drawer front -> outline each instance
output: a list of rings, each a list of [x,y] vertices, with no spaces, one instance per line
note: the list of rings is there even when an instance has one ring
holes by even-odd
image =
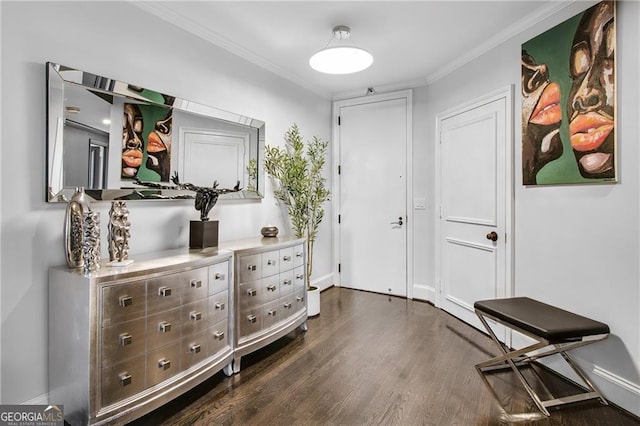
[[[174,344],[160,348],[150,352],[146,358],[146,379],[147,387],[153,386],[171,377],[180,371],[180,342],[178,339]]]
[[[102,405],[106,406],[133,395],[145,389],[145,358],[143,354],[142,356],[102,369],[101,386],[101,397]]]
[[[306,290],[304,289],[300,289],[295,292],[294,297],[294,313],[306,308]]]
[[[305,271],[304,266],[299,266],[294,269],[293,274],[294,288],[297,290],[306,288]]]
[[[280,264],[280,272],[287,271],[293,269],[294,261],[294,252],[293,247],[284,248],[279,250]]]
[[[102,366],[109,366],[121,362],[126,359],[136,357],[144,354],[145,350],[145,317],[139,319],[117,324],[110,327],[106,327],[102,329]]]
[[[180,274],[172,274],[170,275],[151,279],[147,281],[147,315],[152,314],[174,308],[180,306]]]
[[[262,328],[262,307],[256,307],[256,308],[244,310],[240,313],[238,320],[239,328],[239,334],[242,338],[242,336],[247,336],[256,332],[259,332]]]
[[[254,255],[249,255],[239,256],[239,274],[240,282],[244,283],[257,280],[262,277],[261,264],[261,254],[256,254]]]
[[[240,311],[258,306],[262,303],[262,295],[263,291],[262,284],[262,280],[257,280],[257,281],[245,283],[240,284],[238,288],[238,294],[237,299],[239,303],[239,309]]]
[[[208,300],[205,299],[182,306],[181,312],[182,320],[182,336],[192,335],[204,331],[209,325],[208,316],[209,318],[208,309]]]
[[[278,251],[272,251],[268,252],[262,253],[261,257],[262,273],[262,277],[266,277],[279,274],[279,256]]]
[[[284,313],[282,308],[281,310],[281,304],[280,300],[276,300],[263,305],[263,329],[267,329],[276,323],[284,318]]]
[[[141,317],[145,314],[145,300],[146,290],[145,281],[136,281],[129,283],[103,287],[102,292],[102,327],[109,326],[113,324]]]
[[[292,292],[283,296],[280,300],[280,304],[279,308],[282,314],[281,319],[288,317],[292,315],[298,310],[297,308],[298,304],[296,302],[296,293]]]
[[[298,267],[303,265],[304,263],[304,246],[305,245],[301,244],[293,247],[293,251],[294,267]]]
[[[209,295],[213,295],[223,291],[228,290],[229,286],[229,261],[224,262],[209,266]]]
[[[262,299],[262,303],[270,302],[279,298],[280,294],[280,289],[279,274],[269,277],[263,278],[261,281]]]
[[[224,291],[208,298],[208,302],[209,320],[210,324],[213,324],[228,318],[229,310],[228,291]]]
[[[186,370],[197,363],[203,360],[207,357],[207,346],[208,334],[206,330],[205,331],[191,336],[186,336],[181,339],[181,345],[180,350],[181,354],[180,359],[180,365],[182,370]]]
[[[147,338],[147,350],[152,350],[174,342],[178,342],[181,335],[182,322],[181,309],[180,307],[174,309],[162,312],[148,317],[147,322],[147,330],[146,334]]]
[[[294,274],[292,269],[288,271],[284,271],[279,274],[279,281],[281,290],[281,294],[286,294],[292,292],[294,289]]]
[[[215,354],[229,346],[228,322],[226,319],[217,323],[209,329],[208,334],[207,351],[209,356],[215,355]]]
[[[204,267],[181,273],[180,275],[181,283],[181,300],[182,304],[189,303],[198,300],[206,298],[208,294],[208,268]]]

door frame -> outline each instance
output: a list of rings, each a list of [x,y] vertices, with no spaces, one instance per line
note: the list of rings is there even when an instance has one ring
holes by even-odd
[[[413,182],[413,143],[412,130],[413,116],[412,89],[403,90],[334,101],[332,111],[332,133],[334,143],[332,153],[333,166],[332,179],[333,208],[332,217],[333,223],[337,225],[333,227],[333,246],[334,260],[333,264],[334,276],[334,285],[340,287],[341,281],[339,266],[341,259],[340,247],[341,229],[338,223],[338,216],[341,210],[340,199],[340,176],[337,169],[340,164],[340,134],[338,122],[339,112],[342,107],[354,106],[400,99],[405,99],[407,108],[406,123],[406,150],[405,154],[406,168],[406,204],[405,208],[406,214],[406,289],[407,299],[413,299],[413,216],[412,212]],[[384,257],[384,252],[380,255]]]
[[[501,99],[505,99],[505,156],[506,160],[505,171],[505,234],[504,238],[505,244],[505,297],[512,297],[514,290],[514,264],[513,248],[514,234],[513,230],[514,214],[513,208],[514,202],[514,160],[513,156],[514,130],[513,122],[514,118],[513,104],[514,89],[513,84],[489,93],[472,100],[456,106],[436,115],[435,120],[435,156],[436,160],[435,169],[435,216],[436,220],[435,275],[436,283],[435,306],[441,308],[443,304],[442,267],[441,263],[442,259],[442,213],[442,186],[441,149],[440,136],[442,131],[441,122],[449,118],[464,112]]]

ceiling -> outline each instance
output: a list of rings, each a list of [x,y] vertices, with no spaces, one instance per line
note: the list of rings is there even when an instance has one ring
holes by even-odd
[[[136,6],[316,93],[328,98],[336,98],[364,95],[369,87],[379,92],[396,89],[422,86],[438,79],[572,2],[555,0],[467,1],[312,1],[135,1]],[[310,56],[329,42],[332,28],[337,25],[351,26],[352,41],[357,45],[370,51],[374,57],[374,64],[367,70],[352,75],[325,75],[311,69],[308,64]]]

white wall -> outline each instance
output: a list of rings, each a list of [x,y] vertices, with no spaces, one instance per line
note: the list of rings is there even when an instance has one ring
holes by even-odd
[[[515,205],[515,279],[513,285],[514,295],[532,297],[607,323],[611,329],[611,336],[605,341],[577,350],[574,354],[611,401],[640,416],[640,280],[639,261],[640,153],[639,110],[640,88],[638,84],[640,4],[634,1],[619,1],[618,5],[616,67],[617,65],[619,184],[571,186],[525,187],[521,186],[520,83],[520,49],[522,43],[589,7],[593,2],[576,2],[552,16],[427,87],[414,89],[414,192],[434,199],[435,116],[441,112],[495,90],[511,85],[515,87],[514,135]],[[435,266],[433,262],[436,206],[429,204],[432,212],[416,218],[424,222],[416,227],[416,258],[415,283],[435,288]]]
[[[271,145],[283,145],[283,134],[294,121],[306,137],[317,136],[330,139],[330,102],[287,81],[148,15],[129,2],[0,2],[2,24],[2,109],[0,191],[1,246],[0,268],[1,360],[0,379],[1,403],[43,402],[48,387],[47,347],[47,271],[49,266],[64,264],[62,232],[65,206],[45,204],[45,62],[52,61],[266,121],[266,142]],[[200,218],[191,201],[128,203],[132,230],[130,258],[140,253],[188,245],[188,221]],[[288,225],[272,196],[271,185],[267,180],[267,197],[261,202],[219,202],[209,216],[220,221],[220,240],[226,240],[256,235],[265,223],[275,223],[284,235],[289,233]],[[324,287],[331,284],[331,223],[324,221],[315,248],[314,279],[321,279]],[[94,206],[105,220],[110,204],[100,203]],[[103,225],[103,254],[106,258],[106,229]]]

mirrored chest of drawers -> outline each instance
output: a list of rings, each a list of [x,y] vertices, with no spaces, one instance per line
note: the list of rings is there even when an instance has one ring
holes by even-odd
[[[195,386],[220,370],[231,376],[233,357],[233,317],[231,308],[234,298],[232,253],[214,249],[199,250],[177,250],[142,256],[126,267],[103,267],[87,275],[64,267],[50,269],[49,278],[49,395],[50,401],[64,404],[65,418],[70,424],[123,424],[160,406]]]
[[[235,301],[234,306],[235,328],[234,339],[234,359],[233,368],[236,373],[240,371],[241,357],[271,343],[299,327],[306,331],[307,310],[306,305],[306,263],[305,240],[292,237],[274,237],[272,238],[254,238],[229,242],[221,244],[221,248],[234,252],[235,273],[234,286]]]

